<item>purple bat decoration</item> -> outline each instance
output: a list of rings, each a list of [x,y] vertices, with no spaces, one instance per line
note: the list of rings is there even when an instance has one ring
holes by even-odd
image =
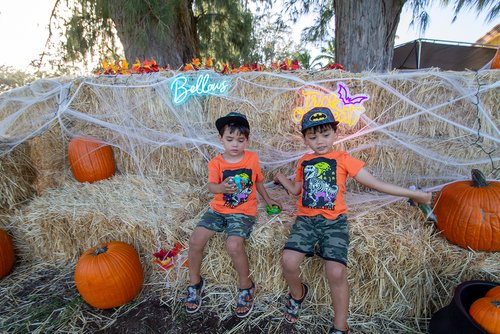
[[[338,84],[339,89],[338,90],[338,94],[339,98],[343,103],[344,105],[353,104],[359,104],[368,99],[370,97],[363,95],[357,95],[353,97],[351,97],[348,90],[344,85],[340,84]]]

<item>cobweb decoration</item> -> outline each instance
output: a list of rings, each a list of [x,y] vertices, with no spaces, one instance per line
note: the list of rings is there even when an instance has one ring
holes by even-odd
[[[169,178],[199,184],[206,182],[206,162],[222,150],[214,124],[215,120],[230,111],[237,111],[247,115],[251,125],[250,149],[258,152],[268,182],[279,171],[293,176],[297,160],[307,151],[297,127],[292,121],[292,112],[297,102],[297,92],[303,87],[319,87],[326,92],[335,92],[338,83],[343,83],[354,94],[368,94],[371,98],[364,104],[366,111],[354,127],[340,126],[336,147],[364,160],[368,169],[380,179],[407,187],[415,185],[429,191],[436,191],[447,183],[469,178],[471,168],[480,168],[489,179],[497,179],[499,172],[499,71],[461,72],[425,71],[378,74],[371,73],[356,74],[340,71],[282,73],[266,72],[249,72],[227,76],[231,81],[230,90],[224,95],[193,96],[182,105],[172,103],[171,82],[177,73],[171,72],[131,75],[44,79],[0,95],[0,154],[6,155],[17,146],[31,140],[56,127],[60,130],[60,140],[66,145],[71,137],[82,134],[94,136],[113,146],[120,173]],[[347,185],[354,196],[347,196],[347,203],[357,216],[400,199],[369,192],[352,182]],[[214,72],[198,71],[182,73],[193,77],[205,73],[216,76]],[[68,170],[67,162],[60,166],[61,171]],[[66,151],[50,152],[65,157]]]

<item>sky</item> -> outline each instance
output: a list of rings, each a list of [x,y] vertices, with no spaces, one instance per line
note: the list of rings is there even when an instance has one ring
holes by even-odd
[[[43,50],[48,34],[47,26],[53,5],[55,1],[51,0],[0,0],[0,53],[0,64],[24,71],[28,66]],[[500,19],[486,24],[486,14],[477,16],[473,10],[464,10],[455,22],[451,23],[453,15],[452,7],[442,8],[436,4],[429,12],[431,20],[430,24],[424,35],[420,35],[415,28],[408,28],[411,20],[411,13],[404,10],[402,14],[397,32],[396,45],[401,44],[420,38],[455,41],[460,42],[474,42],[490,30],[497,24],[500,23]]]

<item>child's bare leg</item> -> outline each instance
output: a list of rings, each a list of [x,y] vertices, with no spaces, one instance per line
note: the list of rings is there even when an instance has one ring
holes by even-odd
[[[245,239],[241,237],[237,236],[228,236],[226,242],[226,246],[228,253],[232,260],[235,269],[239,277],[239,287],[243,289],[248,288],[252,286],[252,282],[249,276],[249,265],[248,258],[245,247]]]
[[[282,264],[283,274],[288,285],[290,293],[293,298],[298,300],[302,297],[303,291],[302,281],[300,277],[300,266],[305,256],[305,254],[296,251],[285,249],[282,254]]]
[[[292,299],[288,299],[286,305],[285,318],[289,323],[293,323],[297,322],[300,310],[300,306],[304,300],[307,292],[306,286],[302,282],[300,278],[300,265],[304,259],[305,254],[291,250],[285,249],[281,257],[281,265],[283,269],[283,275],[288,284],[289,294]]]
[[[188,257],[189,265],[189,272],[190,284],[194,285],[200,282],[201,276],[201,266],[203,255],[203,251],[206,244],[209,240],[215,233],[215,232],[207,229],[203,227],[196,227],[191,235],[189,243]]]
[[[346,266],[338,262],[332,261],[325,261],[325,269],[331,293],[332,302],[334,311],[334,327],[339,330],[344,331],[348,330],[348,323],[347,325],[349,302],[349,289],[347,277],[347,270]]]
[[[241,237],[237,236],[229,236],[226,242],[226,246],[228,253],[232,259],[233,265],[239,277],[239,284],[240,292],[241,294],[241,289],[249,289],[253,287],[253,283],[249,276],[249,265],[248,258],[245,247],[245,239]],[[236,311],[237,315],[241,317],[246,316],[250,312],[253,307],[253,295],[252,298],[248,303],[240,305],[237,303]],[[254,290],[247,290],[250,291],[256,291]]]

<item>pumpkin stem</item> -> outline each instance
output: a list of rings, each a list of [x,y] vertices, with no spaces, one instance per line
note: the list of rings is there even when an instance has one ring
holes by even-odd
[[[473,169],[471,170],[472,186],[475,187],[479,188],[488,186],[489,184],[486,180],[485,176],[484,175],[480,170],[476,169]]]
[[[93,252],[94,255],[97,255],[107,252],[108,249],[107,246],[98,246]]]

